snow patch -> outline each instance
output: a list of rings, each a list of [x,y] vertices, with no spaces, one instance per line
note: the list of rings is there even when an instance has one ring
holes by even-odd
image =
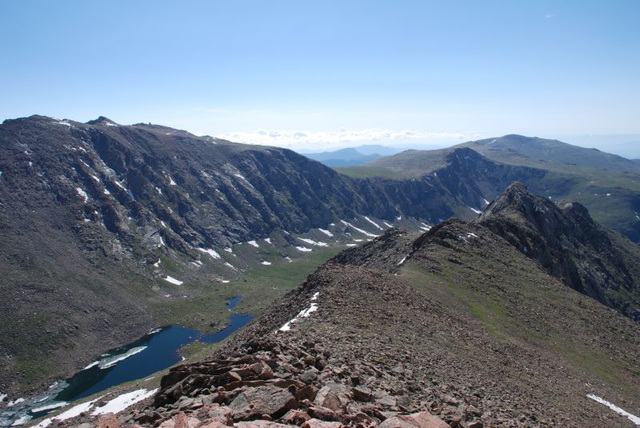
[[[485,205],[486,206],[490,204],[490,202],[488,200],[484,199],[483,200],[483,201]]]
[[[309,317],[311,313],[317,311],[318,307],[318,303],[311,303],[310,307],[301,311],[298,315],[286,323],[281,327],[280,327],[279,331],[291,331],[291,324],[295,322],[299,321],[300,318],[304,318]],[[317,292],[312,299],[317,298]]]
[[[89,198],[87,193],[82,188],[78,187],[76,187],[76,191],[79,196],[83,198],[85,204],[86,203],[87,203]]]
[[[168,277],[162,279],[173,284],[178,285],[182,285],[183,283],[183,281],[181,281],[172,277],[168,275],[166,276]]]
[[[610,409],[619,414],[626,417],[636,425],[640,425],[640,417],[636,416],[613,404],[607,401],[600,397],[593,394],[587,394],[587,397],[610,408]]]
[[[312,249],[304,247],[296,246],[295,248],[300,251],[303,252],[311,252],[312,250]]]
[[[57,421],[61,421],[73,418],[78,416],[81,414],[86,412],[92,408],[93,404],[102,398],[102,396],[94,400],[79,404],[56,416],[52,418],[45,419],[33,428],[44,428],[49,426],[52,422]]]
[[[26,423],[32,419],[33,418],[29,415],[23,415],[23,416],[19,418],[15,421],[13,423],[11,426],[17,426],[22,425]]]
[[[171,176],[168,176],[169,180],[169,185],[174,186],[176,186],[176,183]]]
[[[69,122],[62,120],[64,121],[59,121],[53,122],[59,125],[67,126],[67,127],[71,128],[72,126]]]
[[[476,214],[481,214],[482,212],[482,211],[471,207],[467,207]]]
[[[98,365],[99,365],[100,361],[95,361],[91,363],[90,364],[83,368],[83,370],[87,370]]]
[[[271,265],[273,263],[266,261],[262,261],[261,264],[267,266]]]
[[[366,216],[364,216],[364,219],[373,225],[378,229],[381,230],[385,230],[381,227],[376,223]]]
[[[346,244],[347,247],[353,247],[357,246],[357,244],[349,243],[351,244]]]
[[[321,292],[317,292],[312,296],[311,301],[313,301],[317,300],[318,297],[320,293]]]
[[[234,173],[233,175],[242,180],[252,188],[253,188],[253,185],[242,175],[238,173]]]
[[[333,237],[334,235],[330,231],[323,229],[318,229],[319,231],[323,233],[329,237]]]
[[[300,240],[308,244],[323,247],[327,247],[328,245],[327,243],[319,241],[314,241],[310,239],[297,237],[300,239]]]
[[[402,216],[400,216],[396,217],[397,222],[398,221],[401,221],[402,220]]]
[[[156,186],[155,188],[160,196],[161,194],[162,196],[162,192],[161,188],[160,188]]]
[[[136,347],[131,349],[125,353],[114,356],[108,357],[103,359],[98,362],[98,367],[101,369],[106,369],[114,366],[120,362],[128,358],[141,352],[147,348],[147,346]]]
[[[229,253],[233,253],[233,249],[230,247],[226,247],[225,249],[224,247],[224,251],[228,252]]]
[[[247,242],[248,244],[253,246],[257,248],[259,248],[259,246],[255,240],[252,240]]]
[[[341,220],[341,221],[344,225],[348,226],[362,234],[369,237],[373,237],[374,238],[380,236],[368,232],[362,229],[360,229],[354,226],[350,223],[345,221],[346,220]]]
[[[227,262],[225,262],[224,265],[232,269],[232,270],[236,270],[238,269],[234,267],[234,266]]]
[[[155,394],[158,390],[156,389],[150,391],[146,389],[141,389],[123,394],[107,402],[104,406],[95,408],[91,415],[102,415],[110,413],[116,414],[141,401]]]
[[[154,267],[159,268],[161,262],[161,258],[160,260],[159,258],[157,262],[153,264]]]
[[[266,238],[263,240],[269,244],[273,245],[270,238]]]
[[[408,256],[406,256],[396,264],[399,266],[401,266],[406,260]]]
[[[4,400],[7,396],[7,394],[0,393],[0,402],[4,401]]]
[[[30,409],[30,412],[34,414],[37,413],[58,408],[63,407],[70,403],[63,401],[61,402],[55,402],[51,404],[40,407]]]
[[[11,401],[6,405],[9,407],[11,407],[17,404],[24,402],[26,400],[23,398],[18,398],[18,399]]]
[[[382,222],[389,228],[393,228],[394,226],[385,221]]]
[[[196,249],[199,251],[208,254],[214,259],[221,259],[221,256],[216,251],[212,249],[208,249],[202,248],[201,247]]]

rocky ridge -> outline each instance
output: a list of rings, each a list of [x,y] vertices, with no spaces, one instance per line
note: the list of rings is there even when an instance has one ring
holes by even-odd
[[[638,248],[616,233],[597,224],[583,205],[573,202],[557,205],[547,199],[531,194],[523,183],[515,183],[509,187],[503,195],[491,203],[476,221],[505,239],[524,254],[540,263],[550,275],[563,279],[572,288],[618,310],[636,321],[640,321],[640,265],[636,264],[640,256]]]
[[[409,234],[395,230],[333,259],[229,342],[207,361],[175,367],[161,382],[161,388],[150,405],[120,415],[117,423],[147,426],[280,426],[275,424],[305,426],[450,426],[454,427],[519,426],[616,427],[632,426],[632,422],[587,397],[587,393],[603,397],[632,413],[639,414],[637,366],[640,332],[637,324],[552,277],[538,261],[529,257],[483,224],[453,220],[442,223],[412,241]],[[385,268],[374,268],[381,261]]]

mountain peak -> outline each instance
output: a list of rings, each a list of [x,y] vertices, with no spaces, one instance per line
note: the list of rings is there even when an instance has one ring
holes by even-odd
[[[506,240],[528,257],[538,261],[551,275],[563,279],[570,287],[622,312],[633,319],[640,319],[640,298],[637,291],[635,268],[632,264],[627,264],[619,248],[622,244],[619,236],[597,224],[584,206],[576,202],[567,202],[559,206],[547,199],[530,193],[524,184],[517,182],[509,186],[503,194],[488,206],[475,222],[488,228]],[[621,296],[626,293],[636,295],[634,303],[625,302]],[[637,252],[637,248],[630,247],[624,251]]]
[[[520,182],[515,182],[508,187],[504,193],[489,205],[478,219],[478,221],[482,221],[488,218],[498,215],[507,215],[513,218],[519,218],[539,228],[556,222],[550,222],[549,216],[559,213],[559,208],[552,202],[542,197],[530,193],[526,185]]]
[[[110,119],[104,116],[100,116],[96,119],[86,122],[86,124],[91,125],[108,125],[106,126],[113,125],[118,125],[117,123]]]

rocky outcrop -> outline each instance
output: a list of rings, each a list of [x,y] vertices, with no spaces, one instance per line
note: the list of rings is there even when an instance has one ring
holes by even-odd
[[[366,374],[332,366],[327,361],[331,354],[317,344],[307,343],[297,346],[285,341],[274,340],[255,342],[246,348],[247,353],[222,359],[214,359],[201,363],[176,367],[162,379],[162,389],[155,397],[153,408],[149,408],[132,415],[132,419],[140,424],[164,427],[191,426],[255,426],[294,426],[327,428],[344,426],[427,427],[438,427],[448,426],[443,420],[427,412],[407,415],[406,399],[384,389],[384,385],[372,387],[368,383]]]
[[[640,321],[640,267],[637,262],[640,252],[636,246],[627,241],[618,234],[599,225],[591,218],[587,209],[579,203],[564,203],[559,206],[547,199],[531,194],[523,183],[513,183],[501,197],[492,202],[476,221],[505,239],[525,255],[539,262],[550,275],[562,279],[572,288],[618,310],[636,321]]]

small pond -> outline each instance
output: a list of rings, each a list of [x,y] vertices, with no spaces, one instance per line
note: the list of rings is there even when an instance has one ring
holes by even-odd
[[[136,341],[125,346],[108,351],[97,360],[65,381],[54,384],[48,392],[25,400],[10,407],[0,410],[0,426],[8,426],[19,420],[26,421],[28,415],[33,419],[41,417],[53,411],[61,405],[86,397],[122,383],[141,379],[175,364],[181,360],[179,350],[184,346],[198,340],[204,343],[218,343],[248,323],[254,316],[250,315],[244,316],[233,312],[227,325],[224,329],[216,333],[204,334],[197,330],[179,326],[170,326],[155,330]],[[242,297],[235,297],[228,300],[227,309],[231,311],[240,303]]]

